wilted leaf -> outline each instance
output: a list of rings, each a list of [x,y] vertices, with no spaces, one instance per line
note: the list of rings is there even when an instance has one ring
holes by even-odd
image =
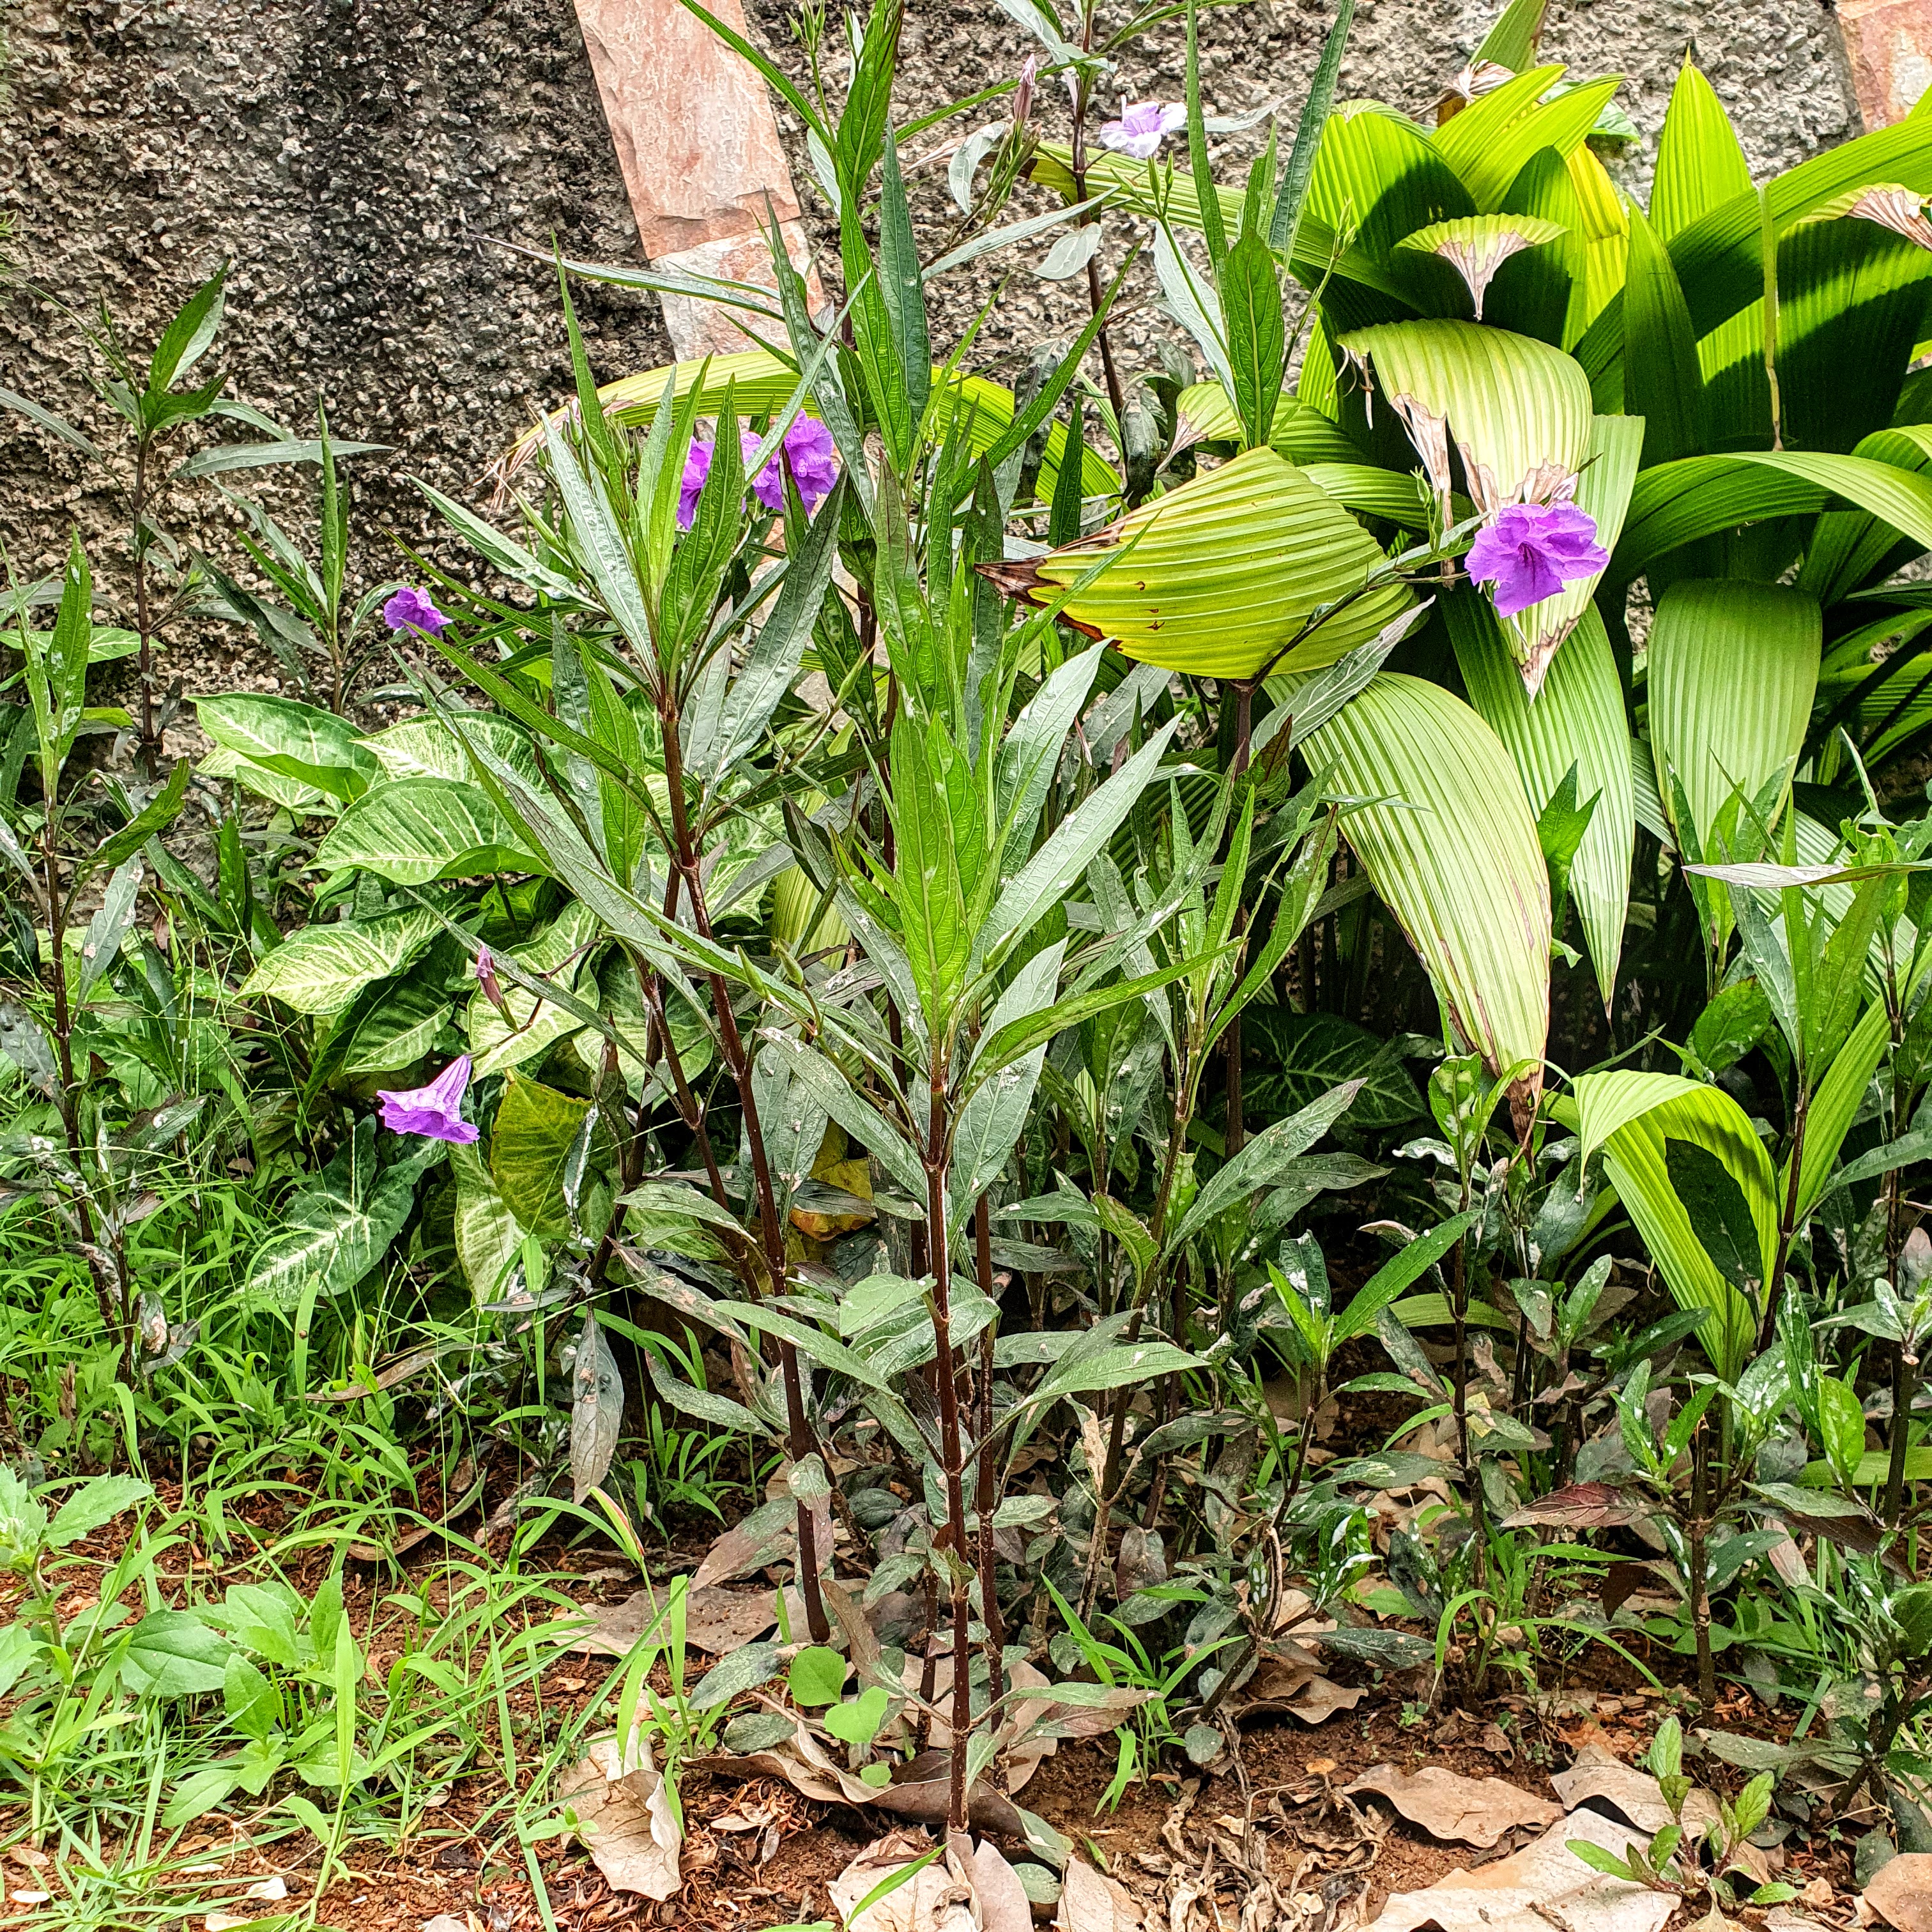
[[[953,1852],[934,1858],[934,1844],[922,1833],[898,1831],[875,1841],[862,1851],[828,1887],[829,1894],[848,1932],[979,1932],[970,1869]],[[868,1905],[866,1901],[900,1874],[899,1882]]]
[[[681,1887],[680,1852],[683,1834],[660,1773],[646,1766],[615,1779],[606,1778],[595,1756],[580,1764],[568,1790],[583,1835],[599,1870],[614,1890],[637,1892],[661,1902],[674,1896]]]
[[[686,1642],[691,1648],[722,1658],[770,1630],[776,1618],[774,1592],[707,1586],[688,1591],[685,1606]],[[622,1657],[663,1612],[667,1600],[665,1592],[640,1588],[615,1604],[586,1606],[592,1627],[572,1648],[587,1654]]]
[[[691,1580],[694,1592],[712,1585],[728,1582],[790,1553],[796,1540],[796,1508],[789,1496],[768,1501],[716,1538]]]
[[[1620,1527],[1644,1517],[1648,1513],[1611,1484],[1594,1481],[1575,1484],[1551,1492],[1520,1508],[1504,1519],[1503,1527],[1510,1528],[1543,1526],[1572,1528]]]
[[[1472,1779],[1436,1766],[1411,1774],[1385,1763],[1375,1768],[1346,1788],[1348,1796],[1370,1791],[1388,1798],[1403,1816],[1439,1838],[1489,1849],[1509,1832],[1522,1826],[1546,1826],[1562,1817],[1562,1808],[1497,1778]]]
[[[1586,1746],[1579,1753],[1576,1762],[1567,1771],[1551,1774],[1550,1782],[1567,1810],[1590,1804],[1597,1809],[1612,1810],[1640,1830],[1654,1833],[1673,1821],[1656,1778],[1622,1762],[1599,1747]],[[1717,1808],[1710,1792],[1700,1787],[1692,1789],[1684,1802],[1682,1821],[1687,1838],[1696,1839],[1718,1820]]]
[[[1144,1922],[1141,1910],[1120,1885],[1078,1859],[1070,1859],[1063,1874],[1060,1901],[1054,1923],[1058,1932],[1138,1932]]]
[[[1586,1808],[1557,1823],[1522,1851],[1472,1870],[1452,1871],[1427,1890],[1392,1896],[1368,1932],[1414,1932],[1430,1925],[1443,1932],[1550,1932],[1553,1924],[1572,1932],[1660,1932],[1678,1906],[1674,1894],[1650,1891],[1597,1873],[1567,1848],[1567,1840],[1581,1839],[1622,1856],[1630,1843],[1648,1844],[1645,1836]]]
[[[1904,1853],[1892,1858],[1871,1879],[1864,1889],[1862,1904],[1900,1932],[1932,1932],[1932,1853]]]
[[[1028,1893],[1021,1878],[998,1849],[983,1838],[976,1843],[970,1863],[970,1874],[978,1898],[982,1932],[1031,1932],[1032,1915]]]
[[[616,1361],[592,1312],[587,1312],[578,1339],[572,1373],[573,1401],[570,1455],[574,1500],[579,1503],[603,1479],[614,1454],[621,1428],[625,1397],[621,1376]]]

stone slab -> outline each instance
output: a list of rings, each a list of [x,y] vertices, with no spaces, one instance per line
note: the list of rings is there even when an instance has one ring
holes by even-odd
[[[1904,118],[1932,86],[1932,0],[1840,0],[1837,10],[1858,105],[1868,130],[1891,125]]]
[[[771,102],[758,73],[677,0],[574,0],[577,10],[644,254],[653,264],[682,272],[770,284],[772,276],[760,227],[768,206],[781,223],[790,257],[809,274],[809,248]],[[665,322],[680,358],[747,347],[728,309],[675,296],[664,298]],[[710,0],[710,11],[738,34],[746,31],[741,0]]]

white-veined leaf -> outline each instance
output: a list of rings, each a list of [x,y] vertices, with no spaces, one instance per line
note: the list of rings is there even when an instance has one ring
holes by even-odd
[[[548,869],[544,860],[524,849],[517,831],[482,788],[462,781],[418,777],[390,782],[367,793],[338,820],[317,850],[314,863],[326,872],[358,868],[399,884],[422,884],[440,878],[474,878],[494,872],[542,872]]]
[[[308,925],[296,932],[262,958],[240,990],[244,997],[272,996],[300,1013],[332,1014],[346,1009],[363,987],[402,970],[425,947],[442,927],[434,912],[418,908],[386,919]]]

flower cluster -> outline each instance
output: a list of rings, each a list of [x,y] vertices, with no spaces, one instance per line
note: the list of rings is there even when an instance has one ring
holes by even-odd
[[[1565,584],[1594,575],[1608,567],[1609,554],[1598,542],[1594,520],[1570,502],[1527,503],[1508,506],[1499,512],[1494,524],[1478,533],[1467,555],[1466,567],[1472,581],[1492,583],[1494,606],[1499,616],[1508,618],[1557,593]]]
[[[782,448],[808,514],[830,492],[836,475],[832,438],[824,424],[815,418],[801,415],[786,432]],[[711,440],[694,440],[688,453],[682,481],[678,518],[680,528],[691,529],[699,499],[710,470],[716,443]],[[754,479],[753,489],[760,502],[774,512],[782,510],[784,502],[782,467],[776,454]],[[748,464],[756,452],[760,440],[748,432],[740,431],[741,457]]]

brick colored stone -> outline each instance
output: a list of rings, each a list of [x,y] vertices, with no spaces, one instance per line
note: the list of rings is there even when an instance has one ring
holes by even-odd
[[[1865,125],[1870,130],[1903,120],[1932,85],[1932,0],[1840,0],[1837,8],[1857,98]]]
[[[644,254],[655,265],[681,272],[770,284],[770,266],[758,227],[769,202],[782,223],[790,259],[805,267],[809,255],[788,164],[766,88],[755,70],[676,0],[574,0]],[[742,349],[748,345],[724,308],[672,296],[664,298],[665,320],[680,358]],[[737,32],[746,31],[740,0],[710,0],[710,11]]]

